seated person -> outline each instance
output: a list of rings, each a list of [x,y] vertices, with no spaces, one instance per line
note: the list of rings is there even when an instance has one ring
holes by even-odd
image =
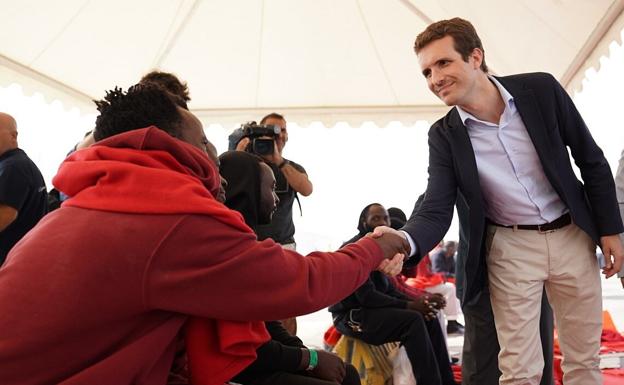
[[[364,237],[367,233],[371,232],[378,226],[399,226],[395,229],[401,228],[406,222],[405,215],[399,208],[393,208],[387,210],[382,206],[378,204],[370,204],[361,213],[358,222],[358,234],[348,241],[343,244],[343,246],[356,241]],[[415,287],[405,284],[405,271],[409,269],[409,261],[402,266],[402,271],[400,275],[388,275],[388,279],[397,290],[406,295],[412,300],[420,303],[423,310],[423,315],[431,317],[435,316],[435,311],[430,311],[428,308],[431,303],[432,310],[441,310],[447,305],[443,295],[439,294],[433,294]],[[414,270],[416,265],[414,264]]]
[[[436,273],[432,271],[432,263],[430,257],[431,254],[435,254],[439,250],[444,250],[441,246],[423,257],[419,262],[416,268],[416,277],[407,279],[405,284],[432,293],[443,295],[447,304],[443,311],[447,321],[446,330],[448,334],[464,334],[464,326],[460,323],[457,320],[461,312],[460,302],[456,295],[456,288],[454,283],[448,282],[446,276],[441,273]]]
[[[446,241],[442,248],[430,253],[431,265],[431,269],[433,273],[439,273],[443,275],[447,281],[454,282],[455,274],[455,254],[457,250],[457,243],[454,241]]]
[[[208,376],[213,383],[223,383],[252,362],[256,349],[271,338],[260,320],[311,313],[339,300],[360,286],[382,261],[411,250],[400,236],[363,239],[336,252],[313,252],[305,258],[268,240],[259,243],[240,215],[217,201],[221,183],[214,160],[210,160],[201,123],[192,113],[177,106],[164,90],[149,85],[132,87],[126,92],[116,88],[96,103],[99,111],[94,134],[96,143],[71,155],[62,163],[52,183],[71,197],[58,209],[46,216],[12,249],[0,271],[1,330],[8,331],[0,339],[0,378],[3,384],[166,384],[181,331],[190,317],[202,317],[209,329],[207,346],[212,354]]]
[[[358,372],[352,365],[346,364],[336,355],[325,351],[308,349],[299,338],[288,333],[280,321],[264,322],[272,339],[257,349],[257,357],[254,362],[233,378],[233,382],[249,385],[267,385],[290,384],[320,385],[339,383],[345,385],[360,385]],[[225,205],[241,213],[247,225],[253,230],[260,224],[268,224],[276,208],[278,199],[275,193],[275,178],[271,169],[260,157],[249,153],[237,151],[229,151],[219,156],[221,175],[228,180]]]
[[[406,224],[407,220],[406,215],[400,208],[395,207],[391,207],[387,210],[390,217],[390,227],[397,230],[401,228]]]
[[[455,385],[444,335],[435,314],[435,308],[429,304],[415,301],[396,290],[388,278],[377,271],[370,274],[369,279],[352,294],[328,309],[332,313],[335,327],[343,334],[363,341],[369,344],[376,345],[398,341],[405,347],[417,384],[422,385]],[[366,206],[362,212],[358,226],[360,233],[348,242],[355,241],[379,225],[388,225],[389,217],[382,205],[374,203]]]

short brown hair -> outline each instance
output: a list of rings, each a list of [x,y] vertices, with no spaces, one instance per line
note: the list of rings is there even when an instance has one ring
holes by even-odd
[[[265,122],[269,119],[276,119],[280,120],[285,121],[285,120],[284,116],[275,112],[273,112],[269,114],[265,116],[264,116],[260,122],[260,124],[265,124]]]
[[[474,27],[469,21],[457,17],[447,20],[442,20],[429,25],[426,29],[417,36],[414,47],[416,54],[427,45],[436,40],[449,36],[453,37],[455,50],[462,56],[463,60],[467,62],[470,55],[475,48],[479,48],[483,53],[483,59],[480,68],[487,73],[488,69],[485,60],[485,53],[480,39]]]

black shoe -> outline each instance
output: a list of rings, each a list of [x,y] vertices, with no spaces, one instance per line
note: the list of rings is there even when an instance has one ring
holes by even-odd
[[[447,323],[447,334],[451,335],[452,334],[456,334],[463,335],[464,333],[464,326],[459,323],[455,320],[449,320]]]

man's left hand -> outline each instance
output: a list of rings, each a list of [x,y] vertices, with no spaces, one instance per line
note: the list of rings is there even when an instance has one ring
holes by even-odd
[[[619,235],[615,235],[603,236],[600,238],[602,251],[605,258],[605,265],[603,268],[603,274],[608,278],[614,275],[620,271],[622,265],[622,261],[624,257],[624,249],[620,240]]]
[[[399,274],[402,270],[404,258],[404,255],[399,253],[395,255],[392,259],[388,260],[389,259],[384,259],[377,268],[381,272],[390,277],[393,277]]]

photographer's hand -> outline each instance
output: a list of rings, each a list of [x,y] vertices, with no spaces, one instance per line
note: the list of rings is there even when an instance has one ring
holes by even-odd
[[[238,151],[246,151],[246,149],[250,142],[250,139],[246,137],[245,137],[241,139],[236,146],[235,150]]]
[[[278,166],[281,165],[284,160],[278,148],[277,143],[276,144],[274,139],[274,149],[273,154],[269,155],[262,155],[262,156],[265,160],[266,161],[274,164]]]

